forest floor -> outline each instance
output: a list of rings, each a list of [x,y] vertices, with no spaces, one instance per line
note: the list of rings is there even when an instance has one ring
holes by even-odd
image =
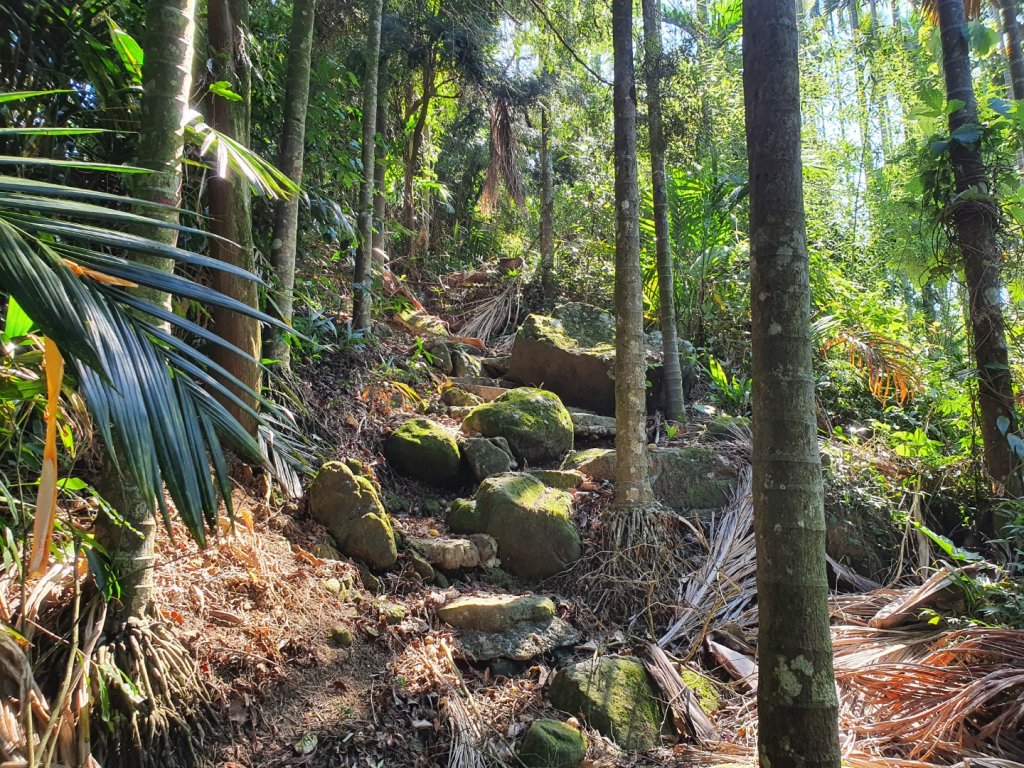
[[[157,579],[164,619],[175,626],[210,682],[224,718],[207,746],[210,768],[272,768],[303,765],[313,768],[519,765],[514,744],[536,717],[567,717],[552,710],[544,692],[558,666],[608,652],[642,655],[645,643],[621,626],[595,617],[586,595],[563,582],[537,591],[553,598],[560,616],[582,632],[583,640],[573,648],[524,663],[470,663],[461,653],[457,634],[437,619],[436,608],[457,595],[530,591],[510,578],[495,579],[484,570],[458,573],[446,588],[423,584],[407,559],[380,576],[372,576],[350,561],[321,556],[330,538],[300,502],[268,503],[266,490],[256,481],[237,485],[235,526],[225,527],[215,542],[201,551],[184,534],[161,538]],[[446,377],[430,371],[410,378],[403,363],[418,348],[413,336],[392,328],[380,343],[359,352],[338,353],[303,371],[299,389],[317,434],[332,436],[321,452],[328,458],[357,457],[373,470],[385,498],[392,493],[408,501],[406,513],[394,517],[400,536],[444,533],[442,508],[460,493],[443,494],[392,474],[382,457],[383,440],[403,420],[416,413],[418,401],[436,397]],[[853,693],[843,709],[845,760],[855,766],[948,764],[965,743],[980,755],[993,754],[987,738],[977,738],[979,710],[994,718],[994,698],[935,716],[931,734],[941,747],[922,750],[914,746],[921,733],[874,730],[876,722],[900,720],[904,703],[865,698],[872,689],[891,690],[907,677],[899,665],[929,652],[940,633],[932,626],[870,628],[876,614],[922,596],[912,587],[836,598],[834,635],[839,676]],[[624,752],[584,724],[589,745],[585,767],[607,766],[756,764],[755,683],[734,665],[749,663],[747,636],[726,626],[719,640],[733,632],[733,651],[700,647],[681,663],[713,681],[718,694],[715,740],[699,745],[668,736],[662,747],[641,755]],[[953,700],[992,671],[1006,673],[1006,659],[977,660],[977,673],[958,680],[941,671],[932,680],[935,707]],[[575,515],[586,547],[592,547],[596,519],[612,495],[607,487],[576,491]],[[1024,633],[996,639],[1013,653],[1024,652]],[[1020,735],[1012,737],[1007,757],[1020,759]]]

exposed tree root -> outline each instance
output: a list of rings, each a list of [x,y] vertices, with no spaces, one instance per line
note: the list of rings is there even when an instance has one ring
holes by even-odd
[[[132,618],[114,636],[107,638],[96,651],[96,676],[93,682],[93,698],[99,706],[106,698],[109,702],[112,730],[97,724],[94,736],[96,754],[106,768],[189,768],[199,764],[202,745],[215,716],[207,685],[197,672],[192,656],[162,622]]]
[[[664,625],[673,616],[677,582],[689,569],[685,557],[682,528],[689,525],[672,511],[654,502],[609,508],[590,553],[576,564],[565,583],[567,591],[583,596],[594,613],[623,623],[632,631],[637,631],[650,638],[657,637],[657,628]]]

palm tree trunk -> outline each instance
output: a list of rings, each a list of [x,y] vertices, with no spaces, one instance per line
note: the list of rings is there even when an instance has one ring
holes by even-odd
[[[639,202],[636,151],[636,94],[634,72],[632,30],[632,0],[612,0],[612,17],[614,60],[614,141],[616,228],[616,249],[614,298],[616,319],[615,397],[616,401],[616,460],[615,505],[621,507],[643,505],[652,501],[646,445],[646,405],[645,400],[646,362],[643,345],[642,310],[642,286],[639,255]]]
[[[545,298],[552,298],[554,290],[553,276],[554,268],[553,213],[553,169],[550,154],[550,118],[548,106],[544,105],[541,109],[541,150],[540,154],[541,174],[540,229],[541,282]]]
[[[675,310],[675,285],[670,243],[665,161],[665,143],[661,104],[661,72],[663,64],[661,33],[661,11],[660,0],[642,0],[648,105],[657,273],[658,278],[660,327],[662,332],[664,405],[666,418],[673,421],[685,420],[684,399]]]
[[[236,101],[211,94],[211,126],[244,145],[249,145],[251,82],[250,65],[244,53],[249,12],[249,0],[208,0],[208,43],[215,78],[229,83],[242,100]],[[213,175],[208,184],[208,201],[212,233],[219,236],[210,240],[210,254],[219,260],[255,272],[255,258],[252,229],[251,196],[247,180],[238,173]],[[211,313],[216,334],[259,361],[261,330],[259,321],[228,310],[215,308]],[[211,358],[255,392],[260,391],[260,370],[258,364],[216,345],[211,351]],[[251,307],[258,306],[258,288],[254,282],[214,270],[213,288]],[[251,433],[256,433],[256,418],[234,403],[226,400],[225,407]],[[255,411],[257,402],[232,384],[224,383]]]
[[[1018,21],[1018,8],[1016,0],[992,0],[999,13],[1003,31],[1005,52],[1007,57],[1011,82],[1013,98],[1017,100],[1024,99],[1024,51],[1022,47],[1021,30]]]
[[[809,266],[802,192],[801,136],[797,25],[790,0],[744,0],[743,74],[750,187],[750,237],[753,379],[753,501],[755,513],[759,615],[759,676],[758,699],[760,763],[775,768],[841,765],[828,607],[822,481],[818,448],[810,324]]]
[[[387,106],[388,72],[385,59],[379,63],[377,108],[376,115],[376,129],[382,140],[376,144],[376,158],[374,168],[374,200],[373,207],[374,229],[372,240],[373,258],[372,267],[377,273],[382,273],[387,269],[389,260],[385,228],[386,204],[385,189],[388,153],[388,147],[385,135],[387,126],[388,110]]]
[[[954,203],[953,220],[964,266],[977,368],[982,435],[986,467],[997,492],[1005,491],[1018,496],[1021,490],[1016,461],[1005,434],[1018,428],[1011,372],[1009,368],[1005,326],[1001,303],[1001,255],[995,235],[996,206],[987,196],[992,193],[978,143],[954,140],[948,145],[958,196],[972,190],[974,197]],[[938,10],[947,101],[959,100],[964,106],[949,115],[950,134],[955,137],[960,128],[977,124],[978,118],[968,50],[966,18],[962,0],[938,0]],[[994,534],[993,526],[989,521],[985,526]]]
[[[299,186],[302,182],[305,128],[308,105],[311,60],[316,0],[295,0],[289,37],[289,51],[284,104],[284,122],[280,150],[278,168]],[[272,309],[283,322],[291,324],[293,310],[299,199],[297,194],[276,202],[270,257],[275,282],[271,290]],[[280,365],[287,370],[290,364],[290,349],[285,334],[279,329],[273,329],[268,341],[266,357],[280,361]]]
[[[162,208],[147,207],[139,213],[173,224],[177,223],[181,197],[181,165],[184,141],[183,120],[189,105],[192,60],[194,51],[196,0],[149,0],[146,10],[146,23],[140,42],[145,54],[143,77],[145,88],[141,104],[138,165],[150,169],[152,173],[139,176],[132,192],[139,198],[166,206]],[[104,513],[97,517],[96,538],[109,554],[121,588],[121,610],[115,613],[118,620],[142,616],[149,608],[153,595],[153,561],[154,501],[129,477],[119,474],[116,461],[110,460],[106,465],[100,490],[103,496],[129,525],[115,525]],[[177,232],[170,228],[151,227],[139,233],[151,239],[173,245],[177,243]],[[167,294],[140,288],[139,295],[169,309],[171,300]],[[168,272],[173,270],[172,260],[137,257],[149,265]]]
[[[418,113],[411,137],[406,146],[402,223],[406,230],[408,267],[413,270],[416,261],[415,208],[414,182],[419,166],[419,159],[431,100],[433,96],[435,73],[435,52],[431,49],[423,66],[422,77],[422,94],[418,104]]]
[[[364,69],[362,112],[362,153],[363,175],[359,206],[360,246],[356,256],[353,280],[353,307],[352,328],[356,331],[369,332],[371,328],[372,295],[371,291],[372,273],[373,214],[375,147],[380,40],[381,34],[382,0],[369,0],[369,17]]]

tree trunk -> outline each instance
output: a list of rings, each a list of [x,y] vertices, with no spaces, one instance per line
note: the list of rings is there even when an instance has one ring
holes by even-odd
[[[434,88],[435,53],[431,50],[428,54],[422,73],[422,95],[417,105],[418,113],[411,137],[406,144],[402,223],[406,230],[408,267],[412,269],[416,261],[415,208],[414,182],[419,166],[419,159],[431,100]]]
[[[278,168],[299,186],[302,182],[305,127],[308,104],[311,58],[316,0],[295,0],[292,13],[284,107],[284,123],[279,155]],[[292,324],[299,200],[298,194],[276,202],[270,256],[274,279],[270,294],[273,305],[270,309],[286,324]],[[271,329],[265,356],[278,362],[286,370],[290,364],[290,350],[286,336],[280,329]]]
[[[144,207],[137,212],[176,225],[181,201],[181,165],[184,141],[183,123],[189,100],[195,32],[195,0],[151,0],[147,3],[145,28],[139,41],[145,53],[143,72],[144,91],[141,103],[138,165],[154,172],[137,177],[133,192],[137,198],[167,206],[163,208]],[[115,461],[109,460],[105,469],[100,489],[103,496],[123,517],[129,525],[116,525],[102,514],[97,517],[96,538],[109,554],[121,588],[121,610],[114,613],[117,621],[144,615],[153,599],[153,561],[154,499],[147,497],[132,478],[120,475]],[[177,241],[177,231],[169,228],[147,227],[138,234],[174,246]],[[136,293],[170,310],[170,295],[150,289],[140,288]],[[174,270],[170,259],[136,256],[142,262],[167,272]],[[117,449],[107,446],[109,452]]]
[[[550,118],[548,106],[544,105],[541,109],[541,150],[540,154],[541,174],[540,236],[541,280],[544,296],[549,299],[553,297],[554,289],[553,277],[554,269],[553,214],[553,169],[550,154]]]
[[[369,8],[368,32],[365,54],[362,107],[362,153],[363,175],[359,207],[360,243],[356,257],[353,279],[353,308],[352,327],[354,331],[367,332],[371,330],[372,295],[371,290],[372,278],[373,216],[375,148],[380,40],[381,34],[382,0],[368,0]]]
[[[790,0],[744,0],[743,74],[750,187],[750,232],[753,411],[753,501],[755,513],[759,615],[759,751],[761,765],[779,768],[841,765],[828,607],[822,479],[818,451],[810,321],[809,267],[802,190],[801,137],[797,25]]]
[[[249,8],[249,0],[208,0],[208,45],[215,79],[228,82],[241,101],[235,101],[211,94],[211,126],[244,145],[249,145],[251,82],[250,65],[245,50]],[[252,272],[255,268],[250,191],[247,180],[239,174],[225,172],[209,179],[208,202],[212,233],[222,239],[210,238],[210,254],[217,259]],[[211,312],[215,333],[258,361],[260,356],[261,327],[258,320],[221,308],[213,308]],[[260,369],[258,364],[218,345],[211,349],[211,358],[255,392],[260,390]],[[258,306],[258,288],[255,282],[214,270],[213,288],[250,307]],[[257,424],[254,416],[231,401],[224,400],[225,407],[250,433],[255,434]],[[257,402],[228,381],[226,386],[255,411]]]
[[[382,140],[376,144],[376,158],[374,168],[374,200],[373,207],[374,229],[372,240],[373,258],[372,267],[375,272],[382,273],[387,269],[389,260],[385,228],[386,206],[385,189],[387,165],[388,145],[386,141],[388,74],[385,60],[379,63],[378,84],[378,93],[376,117],[376,129]]]
[[[1021,491],[1016,462],[1005,434],[1018,426],[1000,295],[1001,254],[995,236],[996,205],[988,196],[992,194],[978,143],[961,142],[954,139],[948,144],[958,197],[972,191],[976,199],[962,199],[955,204],[953,220],[964,266],[978,378],[981,427],[986,467],[997,491],[1018,495]],[[966,19],[962,0],[939,0],[938,5],[945,81],[948,101],[959,100],[965,105],[948,116],[951,136],[963,127],[978,124],[977,110],[968,51]],[[989,533],[996,533],[989,523]]]
[[[663,377],[665,417],[673,421],[684,421],[685,413],[681,367],[675,309],[675,289],[672,256],[670,250],[669,218],[666,184],[665,155],[666,143],[664,135],[661,102],[661,81],[663,62],[660,0],[642,0],[649,124],[656,254],[659,297],[659,315],[663,346]]]
[[[652,502],[646,445],[646,363],[643,345],[642,310],[642,285],[639,256],[639,202],[636,151],[636,95],[634,74],[632,28],[632,0],[612,0],[612,17],[614,60],[614,144],[616,223],[616,248],[614,297],[616,320],[615,396],[616,402],[616,460],[615,505],[621,507],[642,505]]]
[[[1024,52],[1022,48],[1021,30],[1018,21],[1018,8],[1016,0],[993,0],[993,4],[999,12],[1003,32],[1005,53],[1007,58],[1013,98],[1017,100],[1024,99]]]

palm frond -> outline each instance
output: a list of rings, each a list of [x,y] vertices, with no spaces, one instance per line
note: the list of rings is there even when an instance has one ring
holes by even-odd
[[[814,328],[816,335],[822,338],[822,353],[827,354],[838,347],[846,351],[850,365],[866,378],[869,390],[873,396],[883,404],[894,397],[901,406],[910,401],[920,388],[920,377],[913,351],[907,346],[880,333],[853,327],[840,327],[835,318],[828,317],[816,321]]]
[[[39,329],[58,346],[87,403],[100,436],[120,463],[117,469],[130,476],[168,520],[165,488],[186,527],[200,544],[215,521],[219,499],[230,505],[230,493],[221,441],[226,439],[249,459],[266,467],[290,490],[297,488],[298,438],[290,431],[288,414],[240,382],[181,337],[170,334],[160,324],[166,321],[179,332],[235,349],[198,326],[125,290],[124,285],[139,285],[226,308],[277,325],[274,319],[197,283],[131,260],[130,254],[149,254],[208,268],[225,270],[254,281],[256,276],[203,256],[125,232],[120,227],[165,226],[159,220],[107,206],[115,202],[124,207],[125,198],[0,175],[0,291],[12,297]],[[227,411],[222,402],[238,398],[232,387],[260,404],[258,439],[249,435]]]
[[[520,152],[519,144],[516,138],[512,108],[509,102],[503,99],[498,99],[491,105],[490,128],[490,161],[488,165],[480,201],[481,210],[485,213],[491,212],[497,204],[500,186],[502,181],[513,202],[520,208],[525,204],[525,189],[518,163]]]

